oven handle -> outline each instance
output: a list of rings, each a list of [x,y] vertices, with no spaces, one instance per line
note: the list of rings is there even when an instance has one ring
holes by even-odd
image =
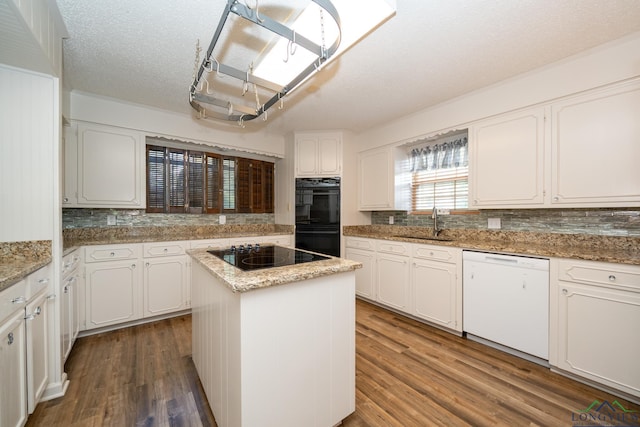
[[[308,231],[300,231],[296,230],[296,234],[339,234],[339,231],[312,231],[314,230]]]

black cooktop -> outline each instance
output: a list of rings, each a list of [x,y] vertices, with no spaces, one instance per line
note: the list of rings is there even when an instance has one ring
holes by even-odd
[[[247,271],[299,264],[315,261],[330,259],[328,257],[295,249],[273,245],[263,246],[256,244],[257,245],[237,246],[222,250],[208,250],[209,253],[242,270]]]

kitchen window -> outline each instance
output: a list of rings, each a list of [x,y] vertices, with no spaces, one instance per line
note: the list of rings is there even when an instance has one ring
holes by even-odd
[[[223,156],[212,153],[151,145],[147,145],[147,213],[191,213],[195,214],[206,213],[273,213],[274,179],[274,164],[266,161]]]
[[[468,208],[468,137],[459,135],[440,139],[419,146],[412,149],[409,155],[411,176],[411,208],[414,213],[433,210],[435,208],[457,210]]]

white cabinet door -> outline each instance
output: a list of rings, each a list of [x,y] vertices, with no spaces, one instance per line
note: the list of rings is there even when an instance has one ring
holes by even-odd
[[[317,168],[318,139],[314,136],[296,136],[295,147],[295,155],[296,163],[295,161],[296,176],[314,176],[318,173]]]
[[[320,135],[318,139],[318,159],[317,163],[318,173],[322,176],[340,176],[342,171],[341,165],[342,161],[342,139],[337,135],[333,135]]]
[[[593,92],[552,104],[552,187],[551,202],[553,206],[569,207],[576,206],[640,206],[640,123],[640,80]]]
[[[62,207],[77,207],[78,189],[78,153],[77,130],[77,124],[64,127],[63,132],[64,169],[63,182],[63,194]]]
[[[458,283],[455,264],[415,259],[411,265],[412,308],[410,314],[450,329],[461,331],[462,326],[458,319],[459,310],[458,303]]]
[[[375,252],[347,247],[346,250],[346,258],[358,262],[362,263],[362,268],[356,270],[356,294],[358,295],[372,300],[376,300],[375,287],[375,276],[376,254]]]
[[[640,322],[640,297],[639,293],[559,281],[555,289],[556,297],[558,301],[558,324],[551,327],[556,335],[557,355],[550,360],[551,364],[578,375],[640,397],[640,371],[638,363],[640,359],[640,339],[636,330]],[[622,346],[616,349],[616,345]]]
[[[25,309],[17,311],[0,325],[0,426],[17,427],[24,425],[27,417],[27,399],[26,344],[26,338],[24,322]]]
[[[310,133],[306,134],[296,134],[295,139],[295,177],[317,177],[326,176],[333,177],[340,176],[342,172],[342,136],[338,133]]]
[[[65,362],[72,348],[80,328],[80,318],[79,313],[80,305],[78,301],[78,297],[80,285],[80,274],[78,270],[64,280],[62,286],[61,319],[62,360]]]
[[[358,156],[358,204],[359,210],[381,210],[393,208],[393,192],[394,172],[392,164],[390,149],[385,148],[361,153]]]
[[[143,317],[150,317],[182,310],[188,308],[187,303],[188,272],[187,265],[187,255],[182,256],[162,257],[145,259]]]
[[[87,123],[78,123],[78,206],[85,207],[120,207],[145,208],[144,175],[145,155],[143,138],[139,132],[121,128]]]
[[[28,413],[32,414],[48,383],[48,330],[47,293],[43,292],[27,305],[26,312],[27,356],[27,367]]]
[[[532,109],[504,115],[477,123],[473,126],[470,147],[470,206],[478,208],[539,207],[544,204],[544,187],[545,181],[544,170],[545,138],[545,111],[542,106]]]
[[[405,311],[409,311],[410,274],[409,265],[409,258],[405,256],[378,253],[376,270],[377,301],[399,310]]]
[[[89,264],[85,266],[86,310],[86,328],[91,329],[136,320],[142,317],[142,293],[140,260],[127,260]]]

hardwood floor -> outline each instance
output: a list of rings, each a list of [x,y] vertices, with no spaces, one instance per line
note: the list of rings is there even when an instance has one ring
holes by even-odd
[[[553,373],[546,368],[505,353],[433,328],[358,300],[356,334],[356,411],[342,423],[347,427],[376,426],[497,426],[640,425],[637,416],[640,412],[614,413],[610,411],[579,413],[595,401],[618,402],[629,411],[640,411],[640,406]],[[67,369],[71,382],[68,392],[63,398],[41,403],[28,421],[27,426],[216,426],[190,358],[191,321],[189,315],[79,339],[68,360]],[[609,419],[606,415],[618,416],[621,420]]]

